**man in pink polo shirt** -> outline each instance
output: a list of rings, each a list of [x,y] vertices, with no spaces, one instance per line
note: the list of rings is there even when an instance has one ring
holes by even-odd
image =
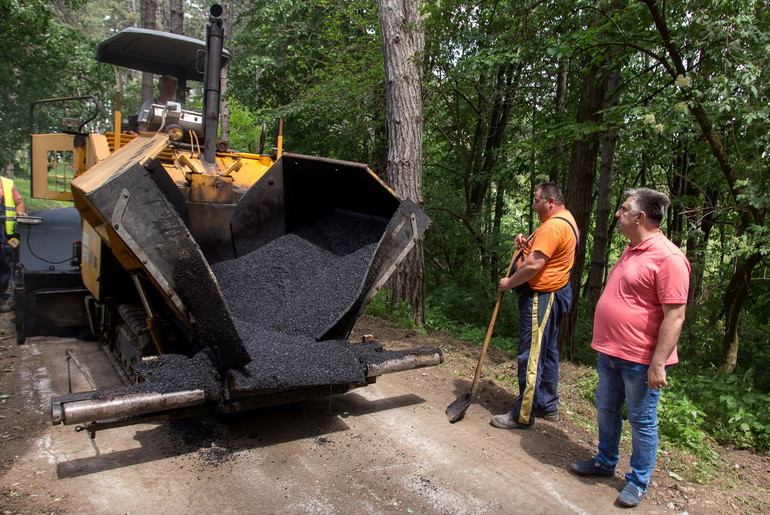
[[[597,456],[587,461],[571,463],[571,470],[579,475],[613,476],[619,459],[619,445],[622,423],[622,406],[625,401],[632,434],[631,471],[625,477],[627,484],[616,500],[621,506],[636,507],[644,497],[655,465],[658,444],[657,407],[661,388],[667,385],[666,368],[678,361],[676,346],[684,322],[689,286],[690,265],[682,251],[662,234],[660,226],[670,201],[665,194],[644,187],[626,191],[627,198],[617,212],[619,232],[629,239],[628,245],[611,271],[595,312],[592,348],[599,352],[597,368],[599,379],[596,395],[599,442]]]

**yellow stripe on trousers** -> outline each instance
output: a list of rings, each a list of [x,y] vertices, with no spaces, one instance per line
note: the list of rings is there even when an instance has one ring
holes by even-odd
[[[537,374],[541,351],[542,341],[545,327],[549,319],[555,295],[551,292],[548,296],[548,301],[545,307],[545,312],[540,323],[538,314],[540,294],[536,292],[533,296],[533,301],[531,315],[531,341],[526,376],[526,384],[522,399],[519,415],[519,422],[523,424],[530,424],[530,417],[532,413],[532,407],[537,379]]]

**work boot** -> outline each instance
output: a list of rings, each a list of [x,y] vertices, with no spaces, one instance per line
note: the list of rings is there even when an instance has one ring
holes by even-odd
[[[629,482],[620,493],[616,500],[617,503],[622,506],[632,508],[638,506],[642,499],[644,498],[646,491]]]
[[[541,418],[546,421],[553,422],[557,422],[561,419],[558,411],[547,412],[543,410],[537,410],[534,417]]]
[[[615,467],[608,467],[597,462],[595,458],[581,462],[574,462],[570,464],[570,470],[579,475],[594,476],[611,477],[615,475]]]
[[[522,424],[512,418],[510,413],[505,414],[493,416],[490,422],[492,426],[503,429],[530,429],[531,425]]]

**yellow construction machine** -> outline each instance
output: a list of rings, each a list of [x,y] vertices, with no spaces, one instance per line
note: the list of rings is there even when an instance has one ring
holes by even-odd
[[[430,220],[412,200],[400,198],[363,164],[282,152],[281,141],[271,154],[232,151],[226,141],[217,141],[221,67],[231,56],[223,47],[221,7],[212,8],[205,41],[144,29],[127,29],[102,42],[95,57],[100,61],[151,73],[175,75],[183,87],[189,79],[204,81],[204,113],[154,104],[146,133],[123,134],[120,112],[115,113],[114,131],[102,134],[84,130],[90,120],[64,120],[65,129],[56,134],[31,134],[32,191],[33,197],[73,201],[83,227],[72,271],[28,270],[21,263],[16,274],[17,336],[20,344],[36,332],[29,311],[59,326],[86,324],[109,352],[127,382],[124,388],[63,394],[52,398],[52,422],[82,425],[91,431],[154,419],[239,411],[315,396],[340,393],[371,383],[381,374],[440,364],[442,355],[436,348],[388,351],[375,341],[352,343],[346,340],[364,309],[427,228]],[[32,106],[32,119],[38,107],[71,99],[45,99]],[[97,104],[93,97],[77,97],[87,103]]]

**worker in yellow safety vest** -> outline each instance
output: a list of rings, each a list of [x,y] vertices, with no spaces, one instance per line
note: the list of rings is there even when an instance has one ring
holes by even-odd
[[[27,216],[25,202],[12,180],[5,177],[0,177],[0,194],[3,198],[4,204],[2,223],[2,249],[0,249],[0,300],[0,312],[9,312],[12,308],[8,288],[13,273],[14,255],[19,244],[19,240],[16,228],[16,216]]]

